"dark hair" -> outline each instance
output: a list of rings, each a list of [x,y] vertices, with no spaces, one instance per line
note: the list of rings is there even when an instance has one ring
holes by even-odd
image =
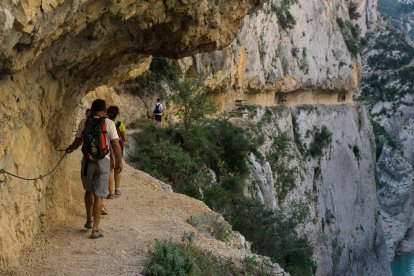
[[[94,100],[91,106],[91,110],[92,112],[96,112],[105,111],[106,107],[106,102],[104,100],[100,99],[95,99],[97,100]]]
[[[107,110],[107,114],[110,119],[113,120],[119,115],[119,108],[116,106],[110,106]]]
[[[157,98],[157,102],[160,102],[160,98]]]

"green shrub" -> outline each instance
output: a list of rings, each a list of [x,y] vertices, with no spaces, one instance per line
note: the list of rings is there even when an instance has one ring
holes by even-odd
[[[307,152],[312,158],[318,157],[323,155],[323,150],[331,144],[332,138],[332,133],[330,133],[326,126],[322,126],[321,130],[316,130],[313,140],[310,144]]]
[[[216,211],[221,212],[225,211],[229,206],[230,205],[232,200],[232,196],[229,191],[220,186],[214,186],[209,188],[208,188],[204,191],[204,195],[203,200],[209,207]]]
[[[201,175],[201,171],[197,164],[193,162],[189,154],[180,147],[172,142],[168,130],[163,129],[150,125],[145,128],[140,132],[132,136],[138,145],[137,150],[129,159],[135,164],[137,168],[146,172],[163,181],[171,183],[176,191],[186,193],[197,198],[201,198],[196,188],[197,180],[202,179]]]
[[[361,14],[357,11],[358,7],[358,3],[354,2],[351,1],[348,6],[349,15],[351,19],[356,20],[360,18],[361,16]]]
[[[356,145],[355,144],[352,148],[352,150],[354,154],[358,161],[360,158],[360,151],[358,146]]]
[[[244,235],[248,240],[252,242],[252,250],[257,253],[268,256],[275,262],[279,263],[284,269],[293,275],[299,275],[304,276],[309,275],[313,275],[315,269],[315,265],[312,259],[313,250],[306,237],[299,237],[295,229],[298,223],[303,222],[308,213],[304,205],[297,205],[292,207],[290,216],[285,215],[282,211],[273,211],[264,209],[262,205],[256,201],[247,199],[241,200],[234,200],[232,204],[233,208],[231,212],[224,217],[232,224],[234,230],[238,231]]]
[[[217,110],[217,108],[213,101],[209,99],[207,92],[203,84],[203,81],[199,78],[191,78],[185,77],[184,80],[175,82],[171,86],[175,93],[172,97],[174,104],[174,113],[180,120],[186,135],[195,124],[203,121],[210,115],[214,114]]]
[[[128,80],[125,84],[125,88],[131,93],[141,95],[149,95],[156,91],[159,93],[163,91],[161,84],[164,82],[171,84],[175,83],[178,79],[179,75],[178,71],[173,68],[170,63],[166,58],[160,57],[153,57],[149,70],[138,76],[134,79]]]
[[[289,9],[291,5],[299,3],[298,2],[298,0],[282,0],[278,6],[276,3],[272,3],[271,6],[271,10],[276,13],[277,18],[280,25],[283,29],[292,28],[296,25],[296,20],[290,12]]]
[[[208,213],[204,213],[200,215],[192,216],[187,219],[187,222],[194,227],[201,231],[209,234],[216,239],[225,242],[229,241],[230,237],[231,237],[232,231],[231,225],[227,222],[220,216],[215,213],[210,212]]]
[[[185,245],[170,241],[157,241],[155,248],[150,254],[150,259],[144,271],[145,275],[152,276],[197,276],[201,275],[206,276],[229,275],[244,275],[248,276],[267,275],[272,275],[263,267],[258,262],[252,263],[251,261],[247,263],[246,262],[236,265],[232,260],[221,259],[209,254],[203,252],[191,245]]]
[[[208,126],[208,130],[207,137],[209,141],[211,141],[217,145],[220,160],[224,161],[225,169],[230,174],[244,176],[249,172],[249,168],[247,164],[247,157],[249,152],[256,151],[257,146],[247,137],[247,132],[244,130],[235,126],[229,122],[224,120],[214,120]]]
[[[359,52],[359,37],[360,31],[358,27],[353,25],[350,21],[345,21],[340,18],[337,18],[337,22],[340,28],[346,45],[348,49],[353,55],[357,55]]]
[[[371,120],[374,132],[376,145],[376,158],[378,162],[378,158],[379,159],[385,144],[393,148],[397,147],[395,143],[392,139],[390,135],[386,132],[385,128],[375,121]]]

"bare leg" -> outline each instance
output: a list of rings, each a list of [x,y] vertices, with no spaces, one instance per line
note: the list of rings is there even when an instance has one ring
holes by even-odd
[[[101,215],[103,202],[103,198],[101,197],[94,196],[93,212],[94,214],[93,230],[99,230],[99,226]]]
[[[108,186],[109,192],[110,194],[114,194],[114,192],[116,185],[116,179],[114,175],[114,169],[111,169],[110,171],[109,178],[109,182]]]
[[[94,199],[93,194],[92,192],[85,192],[84,200],[85,204],[87,219],[87,221],[92,221],[92,215],[94,203]]]
[[[121,178],[121,174],[117,173],[115,173],[115,189],[119,189],[120,188]]]

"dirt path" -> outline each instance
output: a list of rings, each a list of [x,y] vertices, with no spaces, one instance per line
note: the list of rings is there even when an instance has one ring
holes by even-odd
[[[0,275],[137,275],[141,274],[148,255],[148,251],[154,244],[156,239],[163,240],[167,239],[180,240],[185,232],[194,232],[197,246],[217,253],[222,256],[244,258],[246,251],[227,246],[222,242],[213,239],[198,231],[186,222],[188,216],[211,212],[203,203],[182,195],[167,191],[164,185],[159,181],[142,172],[136,170],[129,166],[125,167],[123,181],[122,196],[116,199],[106,201],[110,214],[103,219],[101,223],[105,234],[104,238],[93,240],[89,239],[90,231],[86,231],[83,227],[85,220],[82,200],[83,194],[80,189],[78,202],[69,208],[69,214],[66,220],[50,227],[38,236],[30,247],[23,252],[18,265],[6,271],[0,271]],[[73,174],[79,175],[75,168]]]

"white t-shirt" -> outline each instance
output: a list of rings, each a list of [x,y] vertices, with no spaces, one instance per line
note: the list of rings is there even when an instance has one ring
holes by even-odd
[[[119,140],[119,137],[117,132],[116,127],[113,121],[108,118],[106,118],[105,121],[107,125],[107,133],[108,133],[107,137],[107,141],[106,141],[108,149],[111,145],[110,144],[110,141],[117,139]],[[83,118],[79,124],[76,136],[77,138],[81,138],[85,129],[87,118]],[[110,154],[108,153],[105,157],[109,159],[110,159]]]
[[[163,107],[162,103],[156,103],[156,107],[157,106],[159,105],[159,109],[161,111],[157,113],[153,113],[156,115],[162,115]]]

